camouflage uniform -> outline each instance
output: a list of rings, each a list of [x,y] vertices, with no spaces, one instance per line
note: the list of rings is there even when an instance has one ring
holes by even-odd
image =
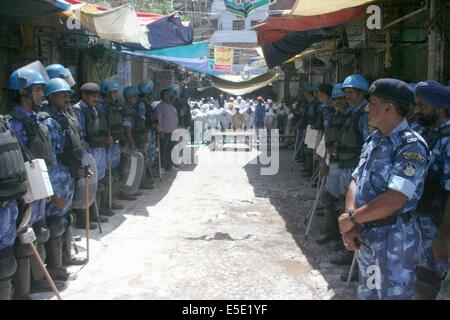
[[[69,168],[58,160],[58,155],[64,153],[64,149],[66,142],[66,132],[62,127],[60,123],[52,117],[45,120],[47,126],[51,137],[52,145],[52,164],[49,173],[50,180],[54,191],[53,199],[58,198],[63,198],[65,203],[63,209],[57,209],[55,205],[55,199],[46,205],[47,216],[63,216],[68,213],[71,207],[74,191],[74,182],[72,177],[71,177]],[[48,108],[46,111],[54,112]]]
[[[435,258],[432,251],[433,244],[437,236],[438,228],[440,223],[435,215],[434,216],[429,205],[438,209],[442,213],[445,208],[446,197],[438,192],[441,189],[446,192],[450,191],[450,136],[444,136],[438,140],[432,148],[431,157],[431,164],[428,174],[428,178],[432,176],[438,177],[437,179],[441,188],[432,188],[434,190],[425,190],[424,195],[419,205],[419,224],[421,232],[421,238],[419,254],[419,265],[435,272],[438,277],[443,278],[448,268],[448,261],[440,261]],[[450,127],[450,120],[432,132],[435,133],[440,129],[444,129]],[[427,189],[431,189],[429,184]]]
[[[416,219],[405,214],[415,209],[423,191],[424,179],[428,166],[429,154],[425,142],[418,134],[411,130],[406,120],[403,121],[387,135],[383,138],[380,131],[376,131],[367,140],[363,148],[358,166],[352,175],[356,182],[357,186],[355,194],[355,207],[358,208],[368,203],[389,190],[396,190],[409,198],[404,206],[395,213],[396,223],[392,225],[371,227],[366,226],[360,231],[364,242],[356,254],[360,273],[360,281],[358,289],[358,299],[412,299],[414,294],[415,276],[420,233]],[[375,288],[370,286],[372,271],[374,267],[379,269],[380,281]],[[411,158],[405,157],[405,153],[413,153],[418,156]]]

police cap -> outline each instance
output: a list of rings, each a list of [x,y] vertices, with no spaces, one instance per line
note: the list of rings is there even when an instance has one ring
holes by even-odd
[[[398,79],[384,78],[375,81],[369,89],[368,94],[392,100],[396,102],[408,105],[415,102],[415,96],[414,92],[410,86],[406,83]]]
[[[86,83],[81,86],[80,91],[82,93],[88,94],[92,94],[99,93],[100,89],[98,85],[95,83]]]

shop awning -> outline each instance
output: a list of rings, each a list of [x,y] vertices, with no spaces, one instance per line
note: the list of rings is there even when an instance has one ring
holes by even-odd
[[[342,10],[348,8],[356,7],[364,5],[377,1],[378,0],[297,0],[290,12],[290,15],[305,16],[314,16],[321,15]]]
[[[326,42],[315,44],[306,50],[292,58],[286,61],[285,63],[301,60],[307,57],[314,56],[326,51],[331,51],[335,49],[336,49],[336,42],[334,41],[326,41]]]
[[[258,38],[258,42],[261,46],[262,44],[280,40],[294,32],[313,30],[329,27],[332,27],[352,21],[359,18],[364,15],[365,9],[364,7],[358,7],[354,8],[347,8],[339,11],[321,15],[304,17],[292,16],[283,16],[279,17],[273,16],[269,17],[266,22],[256,27]]]
[[[324,41],[331,36],[331,31],[324,29],[316,30],[295,33],[275,42],[264,44],[262,47],[267,66],[271,69],[282,64],[308,48],[315,43]]]
[[[17,0],[13,1],[0,1],[0,25],[20,24],[38,19],[46,16],[50,14],[54,14],[66,10],[71,7],[71,4],[61,0]]]
[[[69,4],[72,6],[69,8],[60,8],[63,10],[74,10],[78,8],[76,6],[80,6],[88,5],[94,7],[98,12],[102,12],[107,11],[112,9],[110,8],[101,6],[97,6],[89,4],[85,2],[77,0],[56,0],[56,1],[61,3],[61,6],[63,6],[62,2],[63,3]],[[149,13],[136,12],[137,17],[141,25],[146,25],[160,19],[165,16],[162,15]]]
[[[148,41],[150,42],[152,50],[155,49],[155,50],[165,48],[189,45],[193,43],[193,29],[191,25],[185,26],[182,22],[180,18],[173,15],[168,15],[151,22],[146,25],[147,31]]]
[[[213,76],[212,79],[213,86],[220,90],[229,94],[236,95],[238,96],[250,93],[256,90],[264,87],[268,85],[277,79],[281,75],[277,69],[274,69],[262,75],[255,77],[248,81],[237,81],[240,79],[238,77],[234,77],[230,78],[229,76],[222,77]],[[235,81],[225,80],[226,79],[235,79]]]
[[[139,43],[144,48],[150,49],[150,44],[146,33],[142,29],[135,12],[131,5],[127,4],[116,8],[101,12],[88,6],[83,7],[80,11],[80,17],[81,25],[92,33],[105,40],[121,43]]]

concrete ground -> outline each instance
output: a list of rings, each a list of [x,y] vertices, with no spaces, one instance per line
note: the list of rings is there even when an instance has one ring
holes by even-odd
[[[77,276],[62,293],[63,299],[355,299],[355,284],[348,286],[338,278],[349,268],[332,265],[328,261],[336,254],[333,244],[319,247],[314,241],[322,234],[324,217],[315,217],[309,241],[303,240],[306,227],[304,220],[313,202],[315,189],[306,190],[307,181],[299,175],[300,164],[296,164],[294,174],[288,169],[292,151],[281,151],[279,173],[271,176],[260,176],[260,166],[248,163],[257,156],[257,152],[210,151],[206,147],[198,149],[199,165],[186,165],[179,171],[170,171],[163,178],[162,182],[155,181],[155,190],[146,191],[134,202],[121,202],[125,207],[103,225],[103,234],[93,230],[90,244],[91,260],[86,266],[68,268]],[[75,233],[83,236],[82,242],[77,242],[81,256],[85,255],[84,230],[73,229]],[[32,296],[37,299],[54,299],[53,294],[39,294]]]

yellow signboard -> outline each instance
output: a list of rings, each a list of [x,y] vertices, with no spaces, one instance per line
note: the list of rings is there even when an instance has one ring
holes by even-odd
[[[214,71],[223,72],[232,72],[233,60],[234,51],[233,48],[221,47],[216,47],[215,49],[214,47],[214,52],[215,60]]]

